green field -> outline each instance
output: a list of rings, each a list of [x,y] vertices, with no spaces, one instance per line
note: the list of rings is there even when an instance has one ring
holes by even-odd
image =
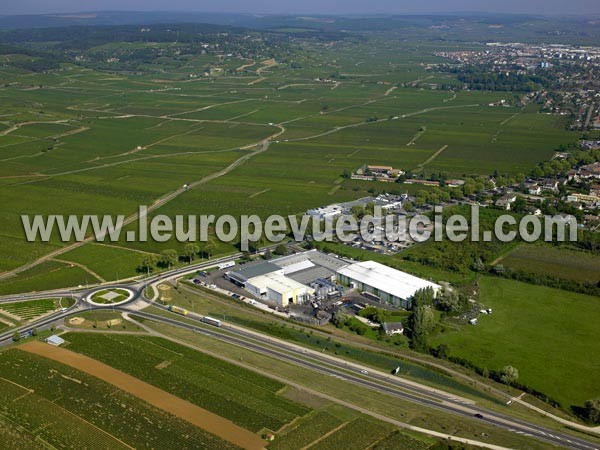
[[[103,215],[131,217],[142,204],[154,208],[150,216],[253,214],[260,216],[298,214],[315,207],[385,192],[415,194],[429,187],[348,179],[348,174],[367,163],[451,178],[528,175],[539,162],[551,159],[559,146],[577,142],[582,132],[569,130],[570,116],[545,113],[542,97],[524,99],[524,92],[466,90],[456,75],[437,65],[450,62],[437,52],[470,49],[485,51],[488,37],[503,33],[478,22],[470,29],[458,26],[471,42],[455,41],[457,30],[426,30],[427,38],[417,38],[414,24],[398,34],[367,33],[364,37],[343,31],[343,22],[329,24],[323,35],[305,40],[287,32],[312,36],[310,21],[295,19],[268,38],[254,31],[243,47],[204,51],[181,42],[140,41],[137,29],[132,42],[91,38],[84,47],[62,51],[65,42],[27,41],[28,51],[62,52],[56,68],[37,72],[16,64],[36,60],[3,49],[0,61],[0,274],[26,265],[68,245],[55,229],[49,242],[25,242],[23,215]],[[575,288],[600,282],[600,259],[594,254],[546,246],[446,245],[429,242],[392,257],[331,243],[321,249],[361,259],[372,259],[437,282],[449,282],[495,312],[482,316],[477,326],[463,326],[444,313],[435,313],[440,323],[430,345],[448,344],[450,355],[495,372],[510,364],[520,369],[520,383],[557,401],[566,410],[600,395],[598,298],[508,280],[510,273],[529,272],[531,283],[543,284],[542,276],[571,281]],[[285,384],[157,337],[91,333],[68,333],[69,349],[84,353],[235,422],[253,432],[273,431],[277,436],[270,449],[422,448],[423,443],[367,417],[337,415],[332,409],[307,407],[284,396]],[[227,448],[224,443],[118,392],[112,397],[108,387],[78,373],[11,350],[3,355],[0,393],[5,392],[0,421],[0,444],[14,440],[27,448],[42,441],[47,448],[190,448]],[[223,302],[183,295],[184,288],[175,294],[174,304],[273,336],[387,371],[400,367],[398,375],[486,402],[497,402],[497,398],[459,379],[414,361],[431,357],[409,352],[410,334],[386,340],[369,328],[362,337],[325,327],[318,330],[247,312]],[[173,248],[181,255],[174,265],[187,265],[182,242],[130,241],[124,232],[137,232],[139,223],[132,221],[116,240],[73,246],[42,263],[0,281],[0,295],[85,286],[142,276],[141,259]],[[0,305],[0,331],[33,319],[63,306],[50,299]],[[82,328],[106,328],[114,313],[85,313]],[[234,242],[200,246],[202,251],[216,257],[238,250]],[[507,268],[507,280],[483,276],[495,260]],[[108,301],[101,290],[93,300],[107,305],[126,299],[124,290]],[[391,405],[372,392],[371,409]],[[17,379],[19,364],[39,374]],[[111,331],[141,331],[140,327],[123,323]],[[430,416],[418,413],[410,418],[423,427]],[[75,422],[72,437],[59,425],[71,422],[71,412]],[[481,424],[470,425],[454,432],[469,434]],[[149,263],[148,273],[170,264]],[[213,38],[229,42],[238,32]],[[527,34],[511,27],[514,37]],[[490,105],[506,99],[504,107]],[[490,218],[500,211],[488,208]]]
[[[441,61],[434,51],[455,45],[374,40],[367,42],[338,41],[328,48],[308,42],[293,57],[302,67],[281,63],[257,76],[258,60],[252,68],[236,71],[249,60],[186,55],[176,60],[165,57],[140,67],[140,73],[108,73],[98,67],[86,68],[70,64],[51,74],[31,74],[21,70],[1,72],[0,112],[8,115],[0,139],[0,190],[3,200],[0,235],[0,271],[10,270],[64,245],[55,232],[50,243],[25,243],[20,214],[134,214],[140,204],[151,205],[162,196],[223,170],[227,173],[180,195],[152,214],[291,214],[332,202],[351,200],[368,194],[369,189],[410,191],[414,188],[342,179],[341,175],[366,163],[391,165],[403,169],[423,168],[429,172],[442,171],[453,177],[465,174],[526,173],[538,162],[550,158],[556,145],[576,140],[577,134],[565,130],[563,118],[539,113],[537,107],[489,107],[490,103],[519,96],[512,93],[421,89],[410,82],[423,78],[452,87],[458,85],[452,75],[423,69],[425,65]],[[86,269],[57,262],[46,262],[41,270],[32,269],[2,284],[1,293],[76,285],[137,275],[141,255],[127,249],[156,253],[168,248],[182,250],[182,243],[127,242],[122,234],[117,248],[88,244],[62,255],[60,259],[83,265]],[[91,54],[139,49],[145,44],[113,42],[90,48]],[[249,154],[262,141],[274,135],[268,150],[250,158],[230,170],[225,168]],[[217,76],[190,80],[189,73],[202,72],[207,65],[223,69]],[[335,86],[315,80],[338,72],[341,78]],[[217,245],[215,255],[233,251],[234,245]],[[136,230],[135,222],[126,230]]]
[[[142,343],[136,347],[144,355],[138,359],[122,358],[129,361],[119,365],[138,366],[150,353],[158,359],[152,359],[143,367],[135,370],[141,372],[146,370],[146,375],[140,378],[152,381],[157,387],[161,384],[158,372],[165,372],[172,393],[179,392],[180,396],[244,425],[257,431],[264,429],[264,423],[257,423],[267,415],[282,414],[284,404],[289,412],[291,407],[300,418],[289,425],[283,424],[283,431],[277,432],[275,441],[268,446],[274,450],[297,449],[304,447],[330,449],[346,448],[359,450],[393,437],[394,427],[359,414],[338,405],[329,405],[311,412],[307,409],[273,394],[281,391],[283,386],[247,370],[234,367],[163,339],[127,336],[130,345]],[[119,347],[111,344],[120,341],[121,337],[101,335],[100,341],[84,334],[70,333],[67,337],[70,349],[79,350],[85,345],[90,348],[102,345],[102,352],[119,351],[125,350],[124,346]],[[424,442],[404,436],[406,442],[412,441],[421,448]],[[160,369],[149,366],[167,356]],[[251,408],[256,408],[251,417],[239,420]],[[183,374],[189,383],[194,378],[194,385],[183,386]],[[244,402],[232,399],[239,394],[243,394]],[[261,408],[258,398],[271,404]],[[271,430],[278,431],[271,422]],[[195,389],[187,392],[184,387]],[[206,394],[214,386],[211,395]],[[113,358],[103,357],[108,362]],[[229,366],[228,375],[224,373]],[[217,370],[222,373],[216,377]],[[149,346],[151,351],[145,351]]]
[[[302,448],[310,444],[321,436],[331,432],[336,428],[344,424],[344,421],[326,411],[317,411],[310,416],[303,418],[302,421],[292,428],[286,430],[278,435],[276,441],[269,445],[269,450],[293,450],[298,448]]]
[[[268,445],[269,450],[294,450],[302,448],[315,449],[350,449],[355,450],[370,448],[382,450],[386,449],[405,450],[423,450],[432,445],[433,440],[419,436],[420,439],[408,435],[399,431],[393,431],[394,427],[361,415],[337,405],[332,405],[320,409],[304,417],[293,425],[277,435],[275,441]]]
[[[264,428],[275,431],[294,419],[307,413],[308,409],[276,395],[285,385],[265,377],[163,339],[150,337],[94,335],[71,333],[65,338],[70,342],[69,349],[88,355],[175,395],[228,419],[252,431],[259,431]]]
[[[540,275],[573,280],[594,284],[600,282],[600,257],[596,254],[586,252],[553,247],[545,245],[521,245],[501,259],[500,263],[510,269],[532,273]]]
[[[124,320],[120,312],[115,312],[111,310],[92,310],[78,313],[76,316],[72,316],[65,321],[65,325],[71,328],[96,329],[106,332],[115,331],[120,332],[124,331],[133,332],[144,332],[145,330],[136,324],[128,320]],[[70,321],[75,318],[76,319],[84,319],[84,323],[78,323],[81,321],[77,320],[74,323]],[[114,321],[121,321],[117,325]]]
[[[362,449],[367,448],[372,445],[385,438],[393,430],[392,426],[368,419],[361,418],[348,423],[331,434],[325,437],[309,448],[316,450],[334,450],[342,448],[347,449]]]
[[[425,450],[431,446],[432,444],[418,440],[401,432],[396,432],[373,446],[373,450]]]
[[[67,261],[81,264],[106,280],[115,280],[128,278],[140,275],[137,270],[144,254],[119,247],[113,247],[97,244],[89,244],[75,249],[62,255],[61,259]]]
[[[594,319],[600,315],[600,302],[594,297],[502,279],[485,277],[480,279],[480,300],[485,306],[493,309],[493,315],[481,315],[477,326],[465,326],[456,331],[448,331],[432,339],[432,345],[443,343],[449,346],[449,354],[469,360],[476,366],[490,370],[500,370],[508,364],[519,369],[519,382],[545,394],[560,403],[563,408],[568,409],[572,406],[582,406],[585,401],[600,395],[600,369],[599,360],[590,356],[600,351],[600,329]]]
[[[0,304],[0,313],[4,312],[9,314],[9,317],[13,318],[18,318],[19,321],[25,322],[30,321],[47,313],[52,312],[60,308],[70,306],[72,300],[62,299],[43,299],[39,300],[25,301],[10,303],[4,303]]]
[[[236,447],[184,421],[162,411],[93,377],[58,363],[17,350],[2,352],[0,360],[0,423],[7,426],[0,427],[0,445],[4,448],[14,447],[23,449],[36,448],[122,449],[141,448],[161,450],[167,448],[195,449],[200,447],[208,449],[232,449]]]
[[[53,261],[45,262],[5,280],[0,283],[0,294],[11,294],[23,292],[42,291],[62,288],[83,286],[99,282],[99,279],[77,266]]]

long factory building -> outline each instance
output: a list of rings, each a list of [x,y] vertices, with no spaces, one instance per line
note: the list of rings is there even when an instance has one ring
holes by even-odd
[[[316,298],[324,298],[329,294],[341,291],[343,285],[378,298],[381,302],[390,303],[406,309],[411,308],[411,300],[417,290],[429,287],[436,293],[441,289],[439,285],[373,261],[355,262],[313,250],[288,256],[266,261],[257,261],[234,268],[226,273],[226,278],[243,288],[258,299],[284,308],[291,304],[304,304]]]

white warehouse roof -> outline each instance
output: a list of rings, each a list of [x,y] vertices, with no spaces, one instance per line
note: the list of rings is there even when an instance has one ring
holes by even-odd
[[[45,340],[46,343],[56,346],[59,346],[65,343],[65,340],[60,337],[57,335],[54,335],[47,337]]]
[[[262,290],[268,288],[280,294],[295,290],[301,290],[310,291],[311,289],[304,285],[292,279],[277,273],[271,273],[252,278],[248,280],[248,283]]]
[[[412,297],[417,290],[430,287],[437,291],[442,288],[439,285],[392,268],[374,261],[365,261],[346,266],[338,270],[337,273],[356,281],[365,284],[399,298],[406,299]]]
[[[290,265],[283,266],[285,276],[286,275],[291,274],[300,271],[314,267],[315,267],[315,264],[311,261],[307,259],[301,261],[289,264]]]

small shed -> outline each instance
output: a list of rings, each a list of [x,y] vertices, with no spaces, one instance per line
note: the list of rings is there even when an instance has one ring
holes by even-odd
[[[45,342],[51,345],[55,346],[59,346],[65,343],[65,340],[60,337],[57,335],[53,335],[45,339]]]
[[[403,334],[404,330],[403,324],[400,322],[385,322],[382,326],[384,330],[388,336],[391,336],[399,334]]]

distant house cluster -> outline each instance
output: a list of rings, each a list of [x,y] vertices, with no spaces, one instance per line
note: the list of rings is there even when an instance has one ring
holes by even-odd
[[[530,195],[540,195],[544,192],[548,192],[555,193],[559,192],[559,187],[567,183],[567,179],[563,178],[545,178],[545,179],[534,181],[530,181],[525,183],[525,187]]]
[[[404,174],[405,172],[399,169],[393,168],[392,166],[374,165],[364,165],[355,171],[350,178],[357,180],[376,181],[391,182],[395,182],[399,176]]]
[[[408,194],[398,195],[382,194],[376,197],[366,197],[356,200],[348,202],[332,204],[315,208],[308,209],[306,213],[310,216],[317,220],[323,220],[332,219],[343,214],[352,214],[352,207],[366,207],[370,204],[379,207],[384,211],[397,212],[401,210],[403,202],[408,201]]]
[[[568,172],[568,179],[577,181],[586,180],[592,180],[596,179],[600,180],[600,161],[595,163],[586,165],[581,167],[577,169],[574,169]]]
[[[580,147],[584,150],[587,150],[600,149],[600,139],[596,139],[598,140],[583,140],[579,142]]]
[[[579,203],[588,206],[600,206],[600,197],[597,192],[594,193],[590,192],[590,194],[573,193],[567,196],[567,202],[574,203]]]

